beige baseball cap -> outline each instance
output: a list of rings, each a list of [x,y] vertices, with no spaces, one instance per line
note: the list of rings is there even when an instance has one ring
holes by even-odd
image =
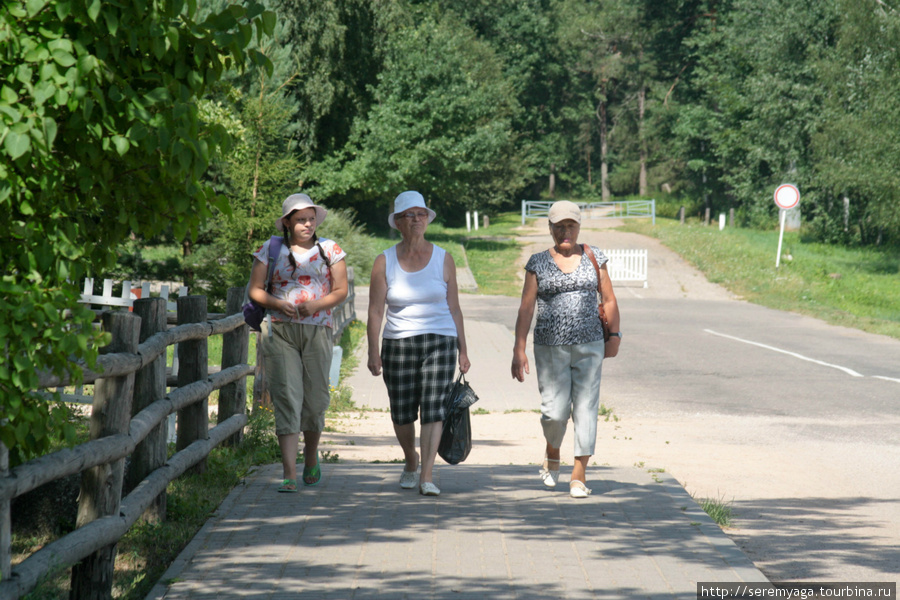
[[[578,205],[570,201],[556,201],[550,208],[548,214],[549,221],[552,223],[557,223],[563,220],[570,219],[575,221],[580,224],[581,220],[581,213]]]

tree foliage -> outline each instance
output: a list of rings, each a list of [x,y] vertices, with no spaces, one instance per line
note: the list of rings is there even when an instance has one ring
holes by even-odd
[[[822,237],[831,241],[859,240],[868,243],[880,243],[887,237],[900,240],[900,175],[896,167],[900,162],[900,107],[896,100],[900,91],[900,14],[884,3],[870,0],[861,2],[840,1],[839,6],[843,18],[837,34],[837,42],[817,65],[819,78],[827,92],[824,99],[821,125],[813,137],[811,146],[815,160],[816,177],[822,184],[822,196],[827,200],[818,206],[812,222]]]
[[[306,169],[303,177],[313,185],[312,194],[325,198],[339,197],[350,203],[385,205],[403,189],[419,189],[437,209],[467,209],[501,204],[524,184],[524,169],[515,150],[516,136],[510,124],[519,108],[494,52],[451,14],[437,16],[423,15],[414,26],[400,26],[390,37],[371,108],[365,118],[357,120],[347,146]]]
[[[0,371],[3,417],[0,438],[18,459],[43,449],[62,415],[35,392],[38,371],[64,372],[72,358],[92,363],[103,337],[91,328],[92,313],[78,304],[77,284],[84,275],[102,272],[116,261],[117,246],[133,232],[150,236],[170,225],[179,237],[196,230],[215,205],[227,211],[227,201],[201,180],[213,156],[230,145],[230,137],[223,127],[202,128],[196,100],[229,69],[250,63],[271,66],[263,54],[245,50],[250,42],[272,32],[276,15],[255,2],[233,4],[200,20],[194,1],[158,0],[130,4],[81,1],[31,1],[8,3],[0,16],[0,211],[0,259],[3,263],[0,327],[5,359]]]

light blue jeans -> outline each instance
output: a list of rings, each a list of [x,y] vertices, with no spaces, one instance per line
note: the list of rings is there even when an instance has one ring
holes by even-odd
[[[575,435],[575,456],[591,456],[595,451],[604,342],[600,341],[581,344],[556,346],[534,345],[534,354],[541,399],[541,422],[546,441],[553,448],[560,448],[571,416]]]

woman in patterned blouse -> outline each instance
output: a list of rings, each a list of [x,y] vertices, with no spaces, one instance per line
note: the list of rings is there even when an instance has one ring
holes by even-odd
[[[580,232],[580,208],[572,202],[560,201],[552,205],[549,212],[550,232],[554,245],[549,249],[531,256],[525,267],[526,274],[517,322],[511,370],[513,377],[521,382],[530,371],[526,351],[526,341],[537,305],[537,319],[534,330],[534,354],[541,397],[541,422],[546,442],[546,455],[540,475],[546,487],[555,487],[559,477],[560,449],[571,414],[575,438],[575,460],[570,481],[570,496],[584,499],[592,491],[585,486],[586,467],[595,450],[602,360],[617,355],[621,338],[618,307],[606,266],[607,258],[597,247],[591,247],[600,267],[601,280],[599,286],[612,335],[605,343],[597,309],[597,271],[577,240]]]

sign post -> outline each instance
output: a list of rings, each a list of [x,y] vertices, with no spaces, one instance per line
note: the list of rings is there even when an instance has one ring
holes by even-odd
[[[795,207],[799,204],[800,196],[798,188],[792,184],[781,184],[775,191],[774,196],[774,200],[780,211],[780,229],[776,259],[776,269],[779,268],[783,237],[785,227],[786,211]]]

